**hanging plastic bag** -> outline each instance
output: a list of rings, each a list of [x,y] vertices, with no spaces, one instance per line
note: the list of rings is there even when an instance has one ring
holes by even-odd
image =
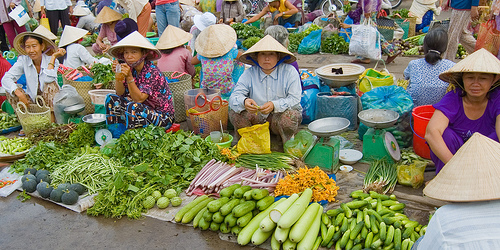
[[[58,124],[62,124],[68,122],[65,121],[63,116],[65,108],[79,104],[85,104],[84,100],[78,93],[75,87],[68,85],[63,85],[58,93],[56,93],[53,100],[54,112],[55,117]]]
[[[382,86],[388,86],[394,84],[394,76],[388,71],[384,61],[380,60],[375,64],[374,68],[369,68],[364,71],[359,77],[358,84],[359,91],[362,93],[368,92],[374,88]],[[377,66],[380,61],[384,64],[384,68],[380,71],[376,70]]]
[[[303,84],[302,91],[302,95],[300,103],[303,109],[302,112],[302,124],[307,124],[315,120],[316,107],[317,95],[319,93],[320,81],[318,76],[305,70],[301,71],[302,86]]]
[[[321,46],[321,37],[322,29],[313,31],[307,36],[302,40],[299,46],[298,51],[299,54],[313,54],[318,53]]]
[[[349,55],[354,55],[379,60],[377,59],[381,59],[381,53],[380,34],[377,29],[377,28],[372,25],[371,19],[367,18],[359,25],[352,25],[352,37],[350,38],[349,51]]]
[[[7,15],[13,19],[15,20],[19,27],[20,26],[24,26],[30,19],[30,18],[23,6],[19,5],[18,5]]]
[[[266,154],[271,153],[270,146],[270,138],[269,121],[263,124],[259,124],[249,127],[238,129],[238,133],[239,133],[241,137],[237,145],[237,149],[240,154],[248,153],[249,154]]]
[[[290,154],[299,158],[302,158],[309,148],[309,147],[313,146],[314,141],[314,137],[309,131],[305,130],[301,130],[291,139],[286,142],[284,146],[284,151],[289,154]]]
[[[47,19],[46,15],[42,15],[42,17],[40,19],[40,25],[41,25],[48,29],[49,30],[50,30],[50,26],[48,18]]]

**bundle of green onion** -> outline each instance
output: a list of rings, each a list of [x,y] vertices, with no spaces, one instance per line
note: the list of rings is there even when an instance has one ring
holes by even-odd
[[[254,169],[257,164],[259,168],[274,170],[290,170],[295,163],[296,157],[286,153],[273,152],[269,154],[243,154],[238,157],[235,162],[235,167],[244,167]]]
[[[363,190],[366,192],[373,191],[384,194],[388,192],[392,192],[396,186],[397,180],[397,170],[394,164],[391,164],[384,159],[374,160],[371,164],[369,169],[364,179],[364,185]]]

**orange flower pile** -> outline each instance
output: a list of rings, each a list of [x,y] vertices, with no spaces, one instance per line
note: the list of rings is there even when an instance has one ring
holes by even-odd
[[[295,193],[299,193],[303,192],[307,188],[311,188],[313,191],[312,200],[315,201],[327,200],[331,202],[335,201],[335,198],[337,194],[338,187],[333,179],[330,179],[328,175],[318,167],[313,168],[303,168],[299,169],[297,174],[288,175],[283,179],[281,179],[278,183],[274,192],[275,196],[286,195],[291,195]]]
[[[222,155],[226,157],[227,157],[228,161],[233,162],[237,159],[240,154],[236,152],[236,151],[229,148],[223,148],[218,145],[217,146],[219,147],[221,154]]]

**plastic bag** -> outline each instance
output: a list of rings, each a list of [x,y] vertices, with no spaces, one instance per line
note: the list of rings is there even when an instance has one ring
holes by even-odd
[[[15,183],[9,185],[2,188],[0,188],[0,197],[6,197],[13,193],[16,189],[21,188],[22,184],[21,180],[21,176],[16,173],[10,173],[8,172],[10,168],[11,167],[5,167],[0,173],[0,180],[6,180],[15,181]]]
[[[384,61],[380,60],[375,64],[374,68],[369,68],[364,71],[359,77],[358,84],[359,91],[363,93],[371,90],[376,87],[394,85],[394,76],[388,71]],[[379,71],[376,69],[380,61],[382,61],[385,67]]]
[[[238,133],[239,133],[241,137],[237,145],[237,149],[240,154],[248,153],[249,154],[264,154],[271,153],[270,146],[270,138],[269,121],[263,124],[259,124],[249,127],[238,129]]]
[[[298,51],[299,54],[313,54],[318,53],[321,46],[321,37],[322,29],[313,31],[307,36],[302,40],[299,46]]]
[[[319,93],[320,81],[318,76],[309,72],[306,70],[302,70],[301,75],[302,83],[303,87],[301,101],[300,103],[303,109],[302,112],[302,124],[307,124],[315,120],[316,114],[315,116],[316,111],[317,95]]]
[[[318,119],[329,117],[340,117],[348,119],[350,123],[348,130],[355,130],[357,126],[358,101],[357,96],[353,95],[348,95],[344,96],[340,95],[332,95],[331,92],[322,92],[317,94],[316,108],[316,112],[315,116],[317,120]]]
[[[365,19],[364,24],[356,25],[352,25],[352,37],[350,38],[349,51],[349,55],[354,55],[379,60],[377,59],[381,59],[381,52],[380,35],[376,27],[373,26],[370,19]]]
[[[341,136],[337,135],[338,136],[333,136],[329,137],[332,139],[333,138],[339,140],[340,144],[340,150],[345,149],[352,149],[354,148],[354,144],[348,140]]]
[[[322,29],[322,40],[326,39],[326,38],[339,33],[339,29],[333,26],[333,24],[328,24],[327,26]]]
[[[284,148],[285,153],[287,153],[295,156],[299,158],[302,158],[303,156],[309,148],[309,147],[313,146],[314,141],[314,137],[309,131],[305,130],[301,130],[291,139],[285,143]]]
[[[64,108],[79,104],[85,104],[84,100],[78,93],[75,87],[68,85],[63,85],[58,93],[55,94],[53,99],[54,113],[57,123],[61,124],[66,123],[63,116],[64,112]]]
[[[42,17],[40,19],[40,25],[41,25],[48,29],[49,30],[50,30],[50,26],[48,18],[44,15],[42,15]]]
[[[30,19],[29,15],[28,14],[22,5],[18,5],[7,15],[10,17],[15,20],[19,27],[20,26],[24,26]]]
[[[497,55],[499,50],[500,44],[500,31],[497,30],[496,22],[493,20],[489,20],[489,21],[481,24],[480,26],[476,44],[475,46],[475,50],[480,50],[478,49],[484,48],[490,52],[494,55]]]
[[[415,161],[413,164],[409,165],[398,165],[397,168],[397,175],[398,183],[402,185],[408,186],[412,186],[414,188],[419,188],[424,182],[424,174],[427,163],[422,161]]]

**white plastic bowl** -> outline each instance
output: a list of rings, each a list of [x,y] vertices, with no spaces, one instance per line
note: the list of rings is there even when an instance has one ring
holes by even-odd
[[[339,151],[339,159],[342,163],[347,164],[349,165],[354,164],[360,160],[363,156],[362,152],[358,151],[359,150],[348,149],[344,149]]]
[[[353,167],[349,165],[341,165],[339,169],[344,172],[349,172],[353,170]]]

